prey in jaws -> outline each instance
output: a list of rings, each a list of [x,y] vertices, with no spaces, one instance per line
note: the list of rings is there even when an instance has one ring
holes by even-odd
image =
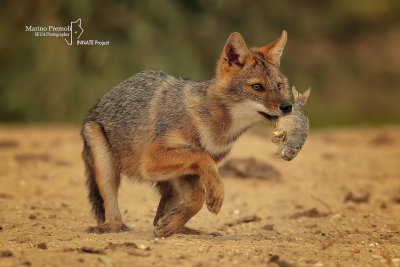
[[[309,130],[309,119],[305,116],[304,111],[304,107],[306,103],[308,97],[310,93],[310,88],[302,94],[300,94],[293,85],[292,89],[294,100],[293,110],[291,114],[287,116],[279,118],[276,122],[275,127],[274,136],[272,140],[274,143],[279,145],[277,153],[280,157],[288,161],[294,159],[302,148],[306,140]]]

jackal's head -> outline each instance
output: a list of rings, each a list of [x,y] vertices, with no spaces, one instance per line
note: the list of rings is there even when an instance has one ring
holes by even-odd
[[[231,110],[232,116],[240,119],[253,121],[260,120],[274,121],[280,117],[289,114],[292,109],[292,105],[288,99],[288,86],[287,79],[280,71],[280,60],[287,38],[286,30],[281,35],[278,39],[266,46],[257,48],[248,48],[240,34],[235,32],[229,36],[217,65],[217,83],[220,85],[217,93],[226,106]]]

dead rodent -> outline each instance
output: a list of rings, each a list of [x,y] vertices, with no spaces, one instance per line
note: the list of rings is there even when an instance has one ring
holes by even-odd
[[[274,143],[279,145],[277,153],[280,157],[284,159],[289,161],[296,157],[298,153],[302,148],[305,142],[309,129],[309,122],[308,118],[304,114],[304,106],[310,93],[310,88],[302,94],[300,94],[293,85],[292,89],[294,100],[293,110],[290,115],[283,117],[279,118],[275,125],[274,137],[271,139]]]

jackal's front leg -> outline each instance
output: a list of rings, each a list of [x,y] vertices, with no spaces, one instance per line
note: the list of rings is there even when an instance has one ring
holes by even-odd
[[[178,208],[182,210],[180,213],[182,217],[176,221],[186,221],[185,217],[189,219],[201,209],[205,200],[204,188],[202,184],[201,184],[197,175],[190,175],[181,177],[167,181],[161,181],[157,183],[157,189],[161,195],[159,204],[153,223],[158,229],[162,229],[163,233],[165,233],[169,230],[163,226],[169,216],[178,214],[170,211]],[[183,226],[177,233],[192,235],[206,234],[206,232]],[[185,208],[190,213],[184,213]],[[196,192],[200,188],[201,192]],[[180,205],[181,203],[185,203],[185,205]],[[158,225],[161,218],[162,220]],[[159,231],[157,234],[161,234]]]
[[[175,233],[192,234],[200,234],[204,232],[192,229],[183,226],[202,208],[205,200],[204,187],[200,181],[199,176],[195,175],[188,175],[172,180],[174,181],[169,181],[174,188],[172,195],[178,197],[180,201],[175,203],[174,198],[165,198],[164,206],[160,200],[161,206],[158,207],[163,211],[156,215],[163,215],[157,219],[157,223],[154,224],[155,228],[155,235],[159,237],[164,237],[169,236]]]
[[[208,210],[216,214],[220,211],[224,197],[224,188],[222,180],[219,176],[217,168],[213,159],[205,152],[201,150],[181,149],[175,149],[166,147],[159,143],[155,143],[146,151],[143,163],[143,173],[145,177],[156,180],[163,180],[167,177],[187,175],[190,174],[200,176],[200,181],[203,185],[206,191],[206,201]]]
[[[152,147],[146,151],[144,160],[143,161],[143,175],[152,179],[157,180],[168,179],[168,177],[176,177],[190,174],[193,175],[198,175],[201,188],[193,191],[199,192],[205,189],[206,193],[205,197],[208,209],[212,212],[216,214],[220,211],[224,197],[224,187],[221,178],[220,178],[214,161],[207,153],[201,150],[179,149],[168,148],[159,143],[154,143]],[[176,226],[172,233],[177,232],[183,225],[176,224]],[[192,204],[186,206],[190,209],[195,206],[197,210],[197,206]],[[190,211],[191,217],[199,211],[198,210],[193,214]],[[187,212],[187,209],[182,209],[182,212]],[[180,209],[175,211],[177,213],[181,212]],[[190,218],[185,221],[186,223]]]
[[[157,189],[161,195],[160,201],[156,213],[155,217],[153,221],[153,225],[156,226],[160,218],[161,218],[174,208],[176,208],[182,200],[181,198],[180,192],[177,191],[178,188],[174,188],[174,186],[173,182],[169,181],[161,181],[157,183]]]

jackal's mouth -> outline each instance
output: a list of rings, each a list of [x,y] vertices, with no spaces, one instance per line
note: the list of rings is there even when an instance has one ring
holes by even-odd
[[[270,121],[276,121],[279,117],[280,116],[276,116],[270,115],[264,112],[258,111],[259,115],[260,114],[265,118]]]

